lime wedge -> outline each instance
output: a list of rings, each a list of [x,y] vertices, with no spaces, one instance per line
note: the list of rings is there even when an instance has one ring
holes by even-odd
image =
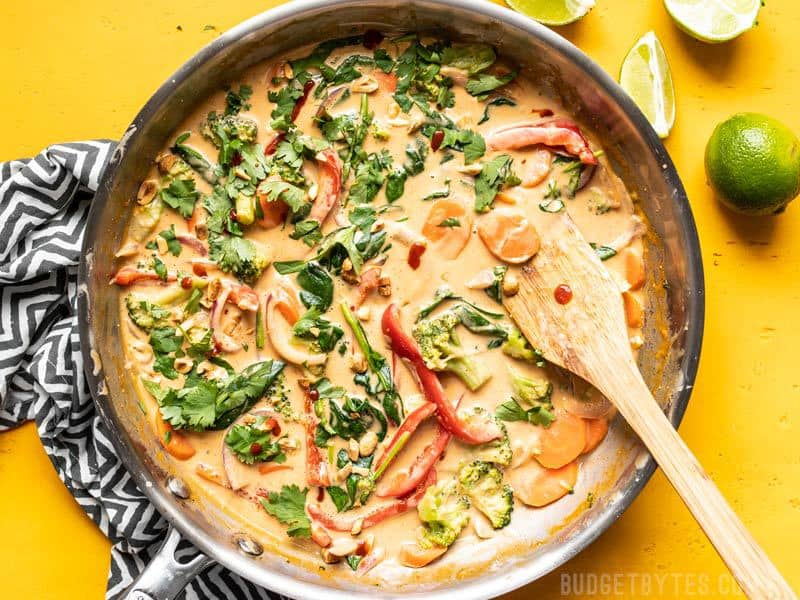
[[[727,41],[736,37],[754,26],[762,0],[665,0],[665,6],[668,12],[682,30],[701,41],[715,43]]]
[[[636,103],[661,138],[667,137],[674,124],[675,116],[675,97],[671,73],[663,47],[654,33],[650,31],[640,38],[625,57],[620,71],[620,84]]]
[[[515,10],[528,16],[541,23],[552,26],[559,26],[575,22],[587,14],[595,6],[595,0],[505,0],[508,5]]]

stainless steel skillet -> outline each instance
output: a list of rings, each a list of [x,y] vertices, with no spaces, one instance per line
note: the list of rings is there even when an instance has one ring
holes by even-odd
[[[171,476],[170,464],[151,451],[153,435],[143,423],[129,376],[123,365],[118,316],[119,291],[107,283],[137,189],[153,157],[186,114],[207,95],[233,80],[248,66],[301,45],[356,33],[370,27],[388,31],[419,31],[460,40],[484,40],[497,46],[501,53],[521,62],[526,72],[596,133],[655,232],[647,238],[648,271],[657,275],[647,283],[653,309],[647,316],[646,343],[639,360],[648,383],[676,426],[684,413],[695,376],[702,337],[704,305],[703,274],[696,229],[682,184],[665,149],[638,109],[604,71],[562,37],[522,16],[482,0],[297,0],[253,18],[224,34],[183,65],[153,96],[130,125],[104,174],[89,217],[80,274],[79,302],[82,346],[89,384],[114,446],[137,483],[174,527],[173,535],[135,587],[139,598],[171,598],[201,568],[213,559],[259,585],[293,597],[329,600],[402,596],[441,600],[493,597],[533,581],[572,558],[609,527],[631,503],[654,471],[654,463],[620,423],[613,427],[608,446],[616,451],[617,464],[592,507],[568,521],[557,534],[480,574],[431,585],[392,590],[361,585],[351,580],[336,580],[293,566],[247,537],[238,536],[204,504],[190,497],[191,491]],[[177,530],[207,555],[187,565],[178,565],[172,558]],[[588,479],[609,475],[586,473]],[[666,325],[668,335],[658,333]]]

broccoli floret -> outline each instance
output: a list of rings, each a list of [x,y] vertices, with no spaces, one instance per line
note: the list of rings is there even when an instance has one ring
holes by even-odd
[[[484,423],[491,421],[501,430],[503,435],[499,438],[486,443],[469,447],[473,459],[494,463],[504,466],[509,466],[512,461],[512,450],[510,441],[506,427],[496,416],[480,406],[474,406],[466,411],[461,411],[459,415],[462,420],[468,423],[473,420],[480,419]]]
[[[258,128],[257,123],[251,119],[237,115],[220,116],[212,112],[208,116],[201,129],[201,134],[210,141],[218,148],[221,148],[223,144],[223,138],[230,139],[238,139],[245,143],[252,143],[256,141]]]
[[[545,364],[541,351],[532,347],[528,341],[516,327],[510,327],[505,341],[501,347],[502,352],[511,357],[533,363],[541,367]]]
[[[425,531],[420,542],[423,547],[429,547],[436,545],[447,547],[453,543],[463,529],[469,522],[469,513],[470,503],[468,498],[460,491],[458,483],[455,479],[448,479],[429,487],[418,506],[418,514],[425,527]]]
[[[508,467],[512,463],[513,453],[509,437],[505,425],[492,415],[493,420],[497,423],[504,435],[501,438],[482,444],[472,447],[472,455],[474,458]]]
[[[162,175],[161,183],[162,187],[166,187],[176,180],[189,180],[193,179],[193,172],[189,164],[180,157],[166,152],[159,155],[156,159],[159,169]]]
[[[495,529],[501,529],[510,523],[513,506],[513,489],[508,485],[503,485],[503,474],[497,467],[488,462],[477,460],[460,467],[458,478],[463,490],[469,497],[475,507],[487,517]]]
[[[148,300],[136,297],[130,293],[125,300],[128,313],[131,319],[137,326],[146,331],[166,325],[171,315],[170,310]]]
[[[491,378],[491,374],[484,368],[475,359],[464,352],[455,329],[462,322],[459,314],[454,311],[446,311],[438,316],[422,320],[414,327],[413,336],[419,345],[423,357],[427,367],[435,371],[444,371],[451,372],[460,378],[471,391],[475,391]]]
[[[512,387],[512,396],[519,402],[533,406],[542,403],[549,404],[551,398],[553,387],[549,381],[540,379],[533,379],[525,376],[510,367],[509,369]]]
[[[266,248],[250,240],[240,237],[215,235],[210,238],[210,258],[217,263],[224,272],[230,272],[245,283],[252,284],[257,280],[270,263]]]

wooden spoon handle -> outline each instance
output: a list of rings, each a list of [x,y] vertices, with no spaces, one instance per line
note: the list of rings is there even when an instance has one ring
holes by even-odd
[[[720,492],[659,407],[640,375],[636,366],[631,363],[633,372],[604,373],[597,385],[613,402],[650,451],[662,470],[704,531],[747,596],[756,599],[796,599],[797,597],[785,580],[733,511]]]

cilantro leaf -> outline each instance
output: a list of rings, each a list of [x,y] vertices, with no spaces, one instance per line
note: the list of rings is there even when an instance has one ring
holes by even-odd
[[[497,76],[489,74],[479,74],[468,81],[466,87],[467,92],[471,95],[478,97],[480,101],[487,97],[488,93],[509,83],[515,78],[518,72],[516,70],[502,76]]]
[[[154,271],[159,277],[161,279],[166,282],[168,278],[168,271],[166,265],[153,253],[152,260],[152,267]]]
[[[264,416],[259,416],[253,425],[233,425],[225,437],[225,443],[242,463],[250,465],[256,462],[271,462],[281,463],[285,462],[286,457],[277,442],[272,441],[270,432],[262,428],[265,421]]]
[[[385,73],[390,74],[394,66],[394,60],[390,56],[386,50],[382,48],[377,48],[374,52],[373,58],[377,67],[381,69]]]
[[[504,105],[509,106],[516,106],[517,103],[513,100],[507,97],[503,96],[499,96],[489,100],[486,104],[483,114],[481,118],[478,122],[479,125],[489,120],[489,108],[492,106],[500,106]]]
[[[234,115],[243,110],[249,110],[251,106],[247,101],[249,100],[253,93],[252,87],[245,84],[240,85],[238,93],[230,89],[227,91],[226,98],[226,102],[225,115]]]
[[[531,408],[526,410],[513,398],[497,406],[494,416],[503,421],[526,421],[532,424],[547,427],[555,420],[552,404],[544,403],[538,404]]]
[[[456,228],[461,227],[461,221],[456,217],[448,217],[438,224],[437,227],[448,228]]]
[[[304,94],[303,86],[296,78],[287,85],[276,91],[268,91],[268,100],[276,105],[271,114],[271,118],[270,127],[276,131],[288,131],[293,125],[291,117],[297,102]]]
[[[300,489],[296,484],[282,486],[281,492],[270,492],[267,499],[261,499],[261,503],[266,512],[274,517],[281,523],[288,526],[287,533],[290,537],[311,537],[311,522],[305,512],[305,504],[308,488]]]
[[[237,221],[233,218],[232,213],[235,207],[222,186],[215,186],[211,195],[204,196],[203,203],[204,208],[208,211],[209,215],[207,222],[207,226],[210,232],[221,234],[227,232],[236,235],[241,235],[242,231],[240,226]]]
[[[496,54],[491,46],[484,44],[475,43],[473,44],[457,44],[444,48],[441,59],[442,63],[465,71],[470,75],[476,74],[492,65],[496,59]]]
[[[168,187],[161,190],[159,195],[161,200],[170,207],[176,210],[185,218],[190,218],[194,210],[194,206],[199,196],[199,192],[195,189],[195,180],[191,179],[173,179]]]
[[[258,279],[264,270],[270,263],[265,248],[248,239],[235,236],[226,236],[214,235],[209,238],[209,245],[210,249],[209,258],[217,263],[224,272],[232,273],[241,280],[247,283],[252,283]]]
[[[590,243],[590,246],[594,249],[601,261],[607,260],[611,258],[617,254],[617,251],[612,247],[604,245],[598,245],[595,243]]]
[[[176,236],[176,235],[173,223],[168,230],[161,231],[158,235],[166,241],[168,250],[173,256],[179,256],[181,252],[182,247]]]
[[[493,272],[493,276],[494,276],[492,284],[484,290],[487,295],[498,303],[502,305],[502,283],[508,268],[506,265],[499,265],[494,267]]]
[[[259,193],[265,194],[270,202],[281,200],[286,203],[294,214],[301,211],[306,206],[306,194],[304,190],[296,186],[284,181],[263,181],[258,188]]]
[[[505,185],[517,185],[520,181],[511,168],[513,160],[510,156],[504,154],[498,156],[483,164],[482,169],[475,179],[475,211],[481,213],[486,212],[491,209],[497,192]]]

